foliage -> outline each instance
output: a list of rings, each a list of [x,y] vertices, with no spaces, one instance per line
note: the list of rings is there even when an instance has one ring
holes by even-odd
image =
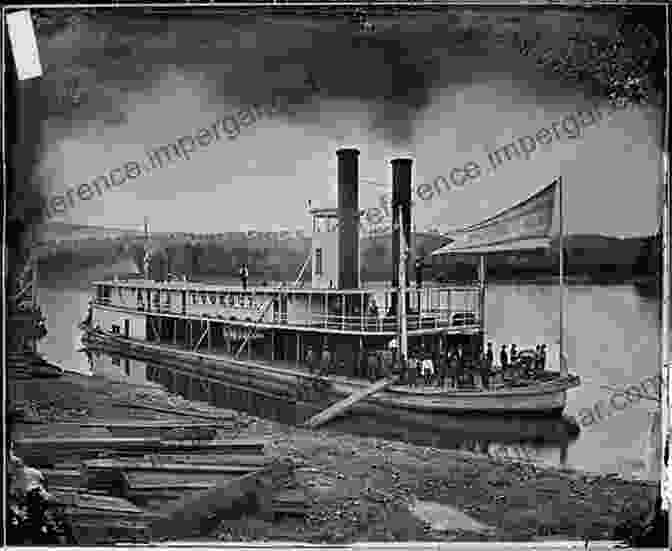
[[[513,33],[521,54],[533,57],[540,68],[551,71],[567,81],[587,85],[593,95],[608,98],[614,102],[625,100],[637,103],[657,104],[664,89],[663,73],[665,65],[664,38],[664,10],[658,9],[655,14],[651,9],[622,10],[620,15],[621,21],[614,34],[599,35],[577,22],[577,31],[567,37],[567,42],[558,46],[544,47],[544,41],[540,32],[525,37],[519,32]]]
[[[76,544],[68,521],[62,511],[50,507],[43,490],[36,488],[28,492],[22,499],[11,495],[7,503],[7,544],[12,545],[25,545]]]

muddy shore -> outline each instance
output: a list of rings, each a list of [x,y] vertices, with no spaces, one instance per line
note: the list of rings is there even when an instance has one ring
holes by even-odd
[[[318,543],[346,543],[356,541],[471,541],[533,540],[539,538],[561,537],[565,539],[612,539],[615,526],[646,512],[656,492],[656,484],[552,468],[456,451],[431,448],[322,430],[313,431],[280,424],[241,413],[241,436],[263,436],[269,439],[268,453],[280,457],[290,457],[296,466],[296,477],[316,504],[307,518],[286,518],[272,522],[250,517],[222,522],[214,531],[192,535],[199,540],[249,541],[276,540]],[[88,418],[129,419],[143,415],[143,410],[122,405],[123,403],[146,404],[182,411],[189,409],[211,415],[224,411],[206,404],[190,402],[168,394],[160,388],[110,381],[97,376],[66,375],[56,380],[8,380],[8,407],[21,410],[25,417],[33,422],[84,421]],[[490,530],[465,529],[463,522],[433,529],[410,511],[416,501],[452,506]],[[171,418],[170,414],[153,412],[152,418]]]

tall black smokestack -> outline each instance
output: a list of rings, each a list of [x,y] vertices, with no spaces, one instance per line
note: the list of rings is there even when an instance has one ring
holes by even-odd
[[[402,159],[391,160],[393,174],[392,211],[392,287],[399,287],[400,239],[400,230],[404,232],[405,240],[410,253],[411,241],[411,177],[412,159]],[[406,286],[409,286],[409,263],[407,259],[406,270]],[[396,313],[396,294],[392,294],[392,303],[393,309]]]
[[[341,149],[337,151],[338,161],[338,201],[339,231],[338,244],[339,266],[339,276],[338,285],[340,289],[357,289],[359,285],[359,239],[358,184],[359,180],[358,171],[358,161],[359,151],[355,149]]]

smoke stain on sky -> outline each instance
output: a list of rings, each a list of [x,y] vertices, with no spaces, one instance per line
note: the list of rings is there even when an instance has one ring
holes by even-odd
[[[559,40],[573,28],[574,17],[560,18],[549,11],[536,18],[524,10],[468,10],[375,20],[375,33],[362,33],[340,18],[214,16],[210,17],[150,17],[120,10],[95,20],[85,19],[39,40],[47,68],[42,93],[46,95],[75,74],[82,87],[80,102],[70,113],[41,115],[42,154],[34,177],[45,193],[59,193],[131,160],[142,160],[147,149],[171,142],[249,104],[268,105],[275,93],[290,96],[293,114],[260,121],[233,140],[211,145],[184,161],[143,176],[93,200],[80,202],[62,221],[116,227],[140,226],[146,214],[156,231],[221,232],[242,228],[267,229],[307,226],[306,198],[323,205],[335,202],[336,148],[351,145],[360,148],[360,175],[384,185],[390,183],[390,158],[410,154],[415,158],[414,183],[430,181],[469,161],[485,162],[485,150],[531,132],[595,100],[585,93],[541,72],[507,38],[506,32],[531,25],[536,29],[554,28]],[[572,233],[645,234],[655,231],[659,113],[626,112],[597,128],[588,129],[580,140],[566,140],[538,153],[529,161],[515,163],[415,213],[418,228],[430,224],[444,228],[473,222],[528,196],[562,173],[568,186],[567,227]],[[377,205],[380,187],[362,185],[360,203],[364,207]],[[613,17],[593,16],[591,25],[610,27]],[[320,94],[313,93],[305,81],[309,72],[319,82]],[[510,15],[518,12],[522,24]]]

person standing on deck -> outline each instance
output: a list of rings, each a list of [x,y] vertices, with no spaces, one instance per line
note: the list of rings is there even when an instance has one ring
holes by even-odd
[[[422,363],[420,359],[421,358],[416,358],[415,363],[416,380],[418,381],[422,381],[423,374],[422,371]]]
[[[417,258],[414,265],[415,269],[416,285],[418,289],[422,288],[422,277],[423,263],[423,259],[419,257],[420,258]]]
[[[546,345],[542,343],[540,350],[540,370],[543,371],[546,369],[546,360],[547,356],[546,351]]]
[[[328,347],[324,347],[323,350],[322,355],[321,370],[321,374],[324,375],[329,374],[331,366],[331,353]]]
[[[493,366],[494,362],[493,342],[489,342],[487,346],[487,349],[485,354],[486,358],[486,364],[489,370],[491,370]]]
[[[443,359],[437,355],[433,355],[433,363],[435,370],[435,383],[438,388],[441,388],[444,380],[444,368]]]
[[[431,359],[427,358],[422,360],[422,368],[425,385],[431,385],[434,374],[434,368]]]
[[[437,352],[435,352],[433,359],[434,364],[436,372],[436,385],[441,389],[445,383],[445,365],[444,358]]]
[[[492,349],[492,343],[488,343],[487,351],[483,355],[481,366],[481,377],[483,388],[487,390],[489,389],[489,380],[491,375],[494,356]]]
[[[243,290],[247,290],[247,285],[249,274],[249,272],[246,264],[243,264],[240,269],[239,271],[239,275],[240,277]]]
[[[308,368],[309,372],[311,375],[315,373],[315,357],[313,351],[312,346],[308,346],[306,354],[306,361]]]
[[[408,364],[408,368],[406,369],[407,373],[408,385],[411,387],[417,387],[417,382],[416,369],[414,363],[412,363],[409,357]]]
[[[508,353],[507,355],[506,345],[502,344],[499,357],[500,361],[500,365],[503,373],[504,372],[505,372],[508,367]]]
[[[541,371],[541,345],[536,345],[535,349],[534,358],[534,372],[537,373]]]
[[[448,385],[451,389],[452,388],[456,387],[457,362],[456,353],[454,348],[450,347],[447,354],[448,369],[447,373]]]
[[[457,350],[455,354],[456,364],[456,386],[459,387],[463,383],[464,375],[464,360],[465,360],[463,352],[462,345],[458,345]]]
[[[512,344],[510,350],[510,363],[515,365],[518,359],[518,353],[516,344]]]

